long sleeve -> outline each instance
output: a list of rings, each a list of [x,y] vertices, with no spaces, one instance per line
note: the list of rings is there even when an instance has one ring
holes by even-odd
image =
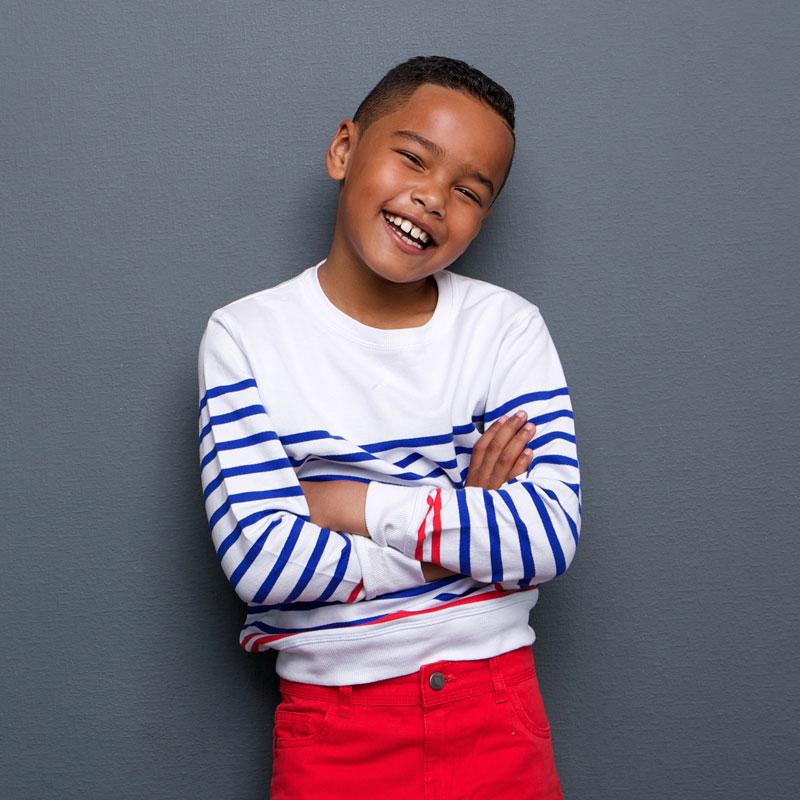
[[[527,473],[512,479],[494,491],[476,487],[457,488],[370,483],[365,507],[367,528],[373,540],[421,560],[431,561],[485,583],[517,583],[520,588],[550,580],[563,573],[573,559],[579,539],[581,512],[580,481],[572,406],[562,367],[543,317],[536,306],[529,304],[507,327],[508,332],[500,346],[488,388],[484,421],[485,428],[498,417],[524,409],[537,428],[531,446],[535,454]]]
[[[319,527],[310,521],[309,508],[294,469],[275,430],[250,363],[235,334],[233,324],[218,310],[211,315],[201,340],[198,357],[199,397],[199,453],[202,490],[213,544],[223,570],[239,597],[246,603],[277,604],[310,602],[350,603],[426,583],[419,561],[364,537]]]

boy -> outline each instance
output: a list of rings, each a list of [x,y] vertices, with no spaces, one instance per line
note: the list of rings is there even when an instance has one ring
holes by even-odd
[[[276,648],[281,700],[274,714],[272,800],[315,798],[560,798],[547,717],[535,674],[529,613],[538,598],[538,584],[562,574],[573,558],[580,532],[580,487],[571,403],[558,356],[538,308],[513,291],[446,271],[478,233],[505,181],[514,154],[514,103],[503,88],[464,62],[442,57],[415,57],[389,71],[333,136],[326,158],[328,175],[340,184],[334,237],[327,257],[288,281],[230,303],[212,313],[199,348],[201,479],[213,542],[223,570],[248,609],[239,644],[250,653]]]

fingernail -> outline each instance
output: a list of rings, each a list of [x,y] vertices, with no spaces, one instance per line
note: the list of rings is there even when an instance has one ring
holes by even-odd
[[[516,411],[516,417],[517,417],[521,419],[526,417],[526,412],[522,411],[518,411],[517,413]]]
[[[528,423],[524,426],[524,430],[528,431],[532,431],[534,427],[532,423]]]

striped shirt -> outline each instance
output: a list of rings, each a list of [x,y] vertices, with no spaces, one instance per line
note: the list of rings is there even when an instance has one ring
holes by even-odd
[[[567,570],[579,542],[581,498],[572,405],[559,358],[539,309],[522,296],[493,284],[445,270],[434,274],[439,290],[436,309],[427,323],[415,328],[381,329],[365,325],[334,306],[322,289],[316,272],[324,260],[288,280],[229,303],[211,314],[199,346],[199,453],[202,490],[214,549],[223,571],[247,608],[239,645],[251,653],[277,649],[276,671],[290,680],[330,685],[370,682],[416,671],[425,662],[487,658],[535,641],[529,618],[541,585]],[[465,485],[473,446],[492,421],[523,408],[536,426],[529,469],[494,490]],[[314,525],[299,480],[365,481],[367,537]],[[438,563],[458,574],[426,583],[420,561]]]

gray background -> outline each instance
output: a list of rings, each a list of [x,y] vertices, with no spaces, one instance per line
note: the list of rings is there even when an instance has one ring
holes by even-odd
[[[337,186],[324,173],[323,153],[336,127],[388,68],[414,54],[464,58],[509,88],[518,103],[518,151],[511,177],[489,223],[454,270],[509,287],[540,305],[560,352],[575,405],[586,511],[581,548],[568,574],[546,587],[534,614],[538,666],[566,797],[573,800],[800,797],[795,755],[798,738],[797,478],[798,125],[800,6],[795,2],[612,2],[454,3],[24,2],[0,6],[2,267],[2,629],[0,797],[4,798],[265,798],[271,769],[272,712],[278,697],[273,655],[250,657],[236,645],[243,609],[215,560],[201,501],[196,449],[196,357],[200,336],[213,308],[292,276],[325,256],[332,231]]]

